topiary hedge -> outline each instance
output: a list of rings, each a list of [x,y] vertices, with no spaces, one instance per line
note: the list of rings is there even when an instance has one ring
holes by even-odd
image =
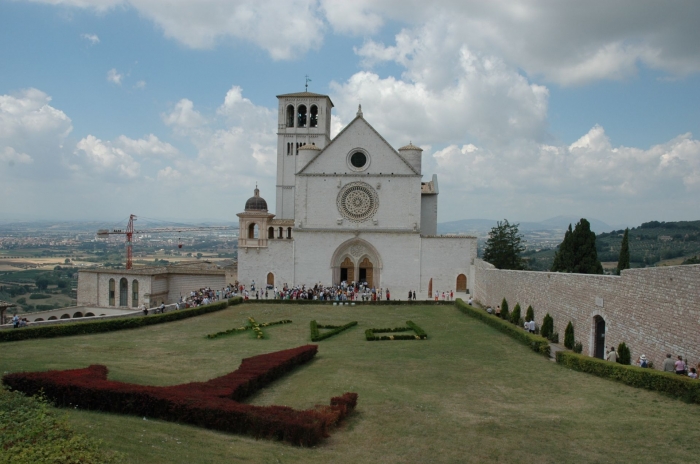
[[[550,355],[550,349],[549,342],[544,338],[530,333],[494,315],[490,315],[485,311],[466,304],[462,299],[458,298],[455,302],[455,306],[466,315],[477,318],[500,331],[529,346],[534,351],[549,357]]]
[[[133,317],[86,322],[81,322],[16,329],[0,330],[0,342],[5,342],[41,338],[47,338],[107,332],[137,328],[185,319],[222,310],[229,306],[236,305],[242,303],[242,298],[233,298],[228,300],[188,309],[179,310],[161,314],[142,317]]]
[[[661,392],[688,402],[700,403],[700,382],[685,376],[659,371],[652,369],[620,364],[566,351],[557,351],[556,356],[557,362],[571,369],[618,381],[630,386]]]
[[[315,342],[323,340],[329,338],[342,332],[356,325],[357,325],[357,321],[353,321],[347,324],[341,326],[331,325],[319,325],[315,319],[310,322],[311,340]],[[322,333],[319,332],[318,328],[325,329],[333,329],[329,331]]]
[[[367,329],[365,332],[366,341],[376,341],[399,340],[423,340],[427,339],[427,333],[410,320],[406,322],[407,327],[388,328],[380,329]],[[413,331],[415,335],[400,335],[380,336],[374,335],[377,333],[388,333],[407,332],[409,331]]]

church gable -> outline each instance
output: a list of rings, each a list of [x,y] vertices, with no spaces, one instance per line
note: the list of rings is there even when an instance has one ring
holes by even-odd
[[[414,175],[418,174],[380,134],[360,115],[356,118],[332,140],[332,142],[302,169],[298,174],[327,174],[331,173],[346,174],[391,174]]]

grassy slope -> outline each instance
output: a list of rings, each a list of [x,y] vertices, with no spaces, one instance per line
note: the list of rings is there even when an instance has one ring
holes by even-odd
[[[235,369],[243,357],[309,343],[309,321],[315,319],[322,324],[341,324],[357,319],[358,326],[320,343],[318,358],[256,395],[250,402],[256,404],[282,404],[301,409],[327,403],[330,397],[346,391],[359,392],[358,409],[325,443],[311,450],[165,422],[76,410],[68,411],[74,429],[104,440],[107,447],[125,453],[129,462],[290,462],[478,462],[488,460],[506,462],[693,462],[700,448],[695,437],[699,435],[698,407],[562,368],[481,323],[464,316],[451,306],[342,308],[323,306],[286,306],[242,305],[217,313],[180,322],[115,333],[3,344],[0,372],[83,367],[91,363],[107,364],[112,379],[146,384],[165,385],[212,378]],[[410,318],[429,334],[428,341],[365,342],[364,328],[401,326]],[[256,340],[246,333],[209,341],[204,335],[244,324],[249,314],[261,322],[291,318],[295,323],[268,328],[269,340]]]

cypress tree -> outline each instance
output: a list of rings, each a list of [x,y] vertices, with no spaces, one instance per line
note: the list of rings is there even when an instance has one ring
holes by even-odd
[[[622,270],[630,268],[630,261],[629,242],[628,235],[630,229],[626,228],[624,234],[621,245],[621,248],[617,268],[617,274],[619,275]]]
[[[574,347],[575,340],[574,333],[574,328],[570,320],[565,330],[564,344],[566,348],[571,349],[575,348]]]
[[[553,318],[547,313],[544,318],[543,321],[540,332],[540,335],[545,338],[549,338],[553,333],[554,330],[553,325]]]
[[[625,343],[626,342],[622,342],[618,345],[617,354],[617,362],[621,364],[627,365],[631,365],[631,354],[630,350]]]
[[[530,321],[534,320],[534,311],[531,305],[529,305],[526,311],[526,316],[525,320],[529,322]]]
[[[505,320],[509,320],[509,312],[508,303],[504,296],[501,305],[501,317]]]
[[[602,265],[597,256],[597,252],[595,244],[595,233],[590,230],[590,224],[586,219],[582,218],[572,231],[571,224],[565,235],[564,239],[555,255],[554,261],[552,265],[551,271],[556,272],[584,273],[585,274],[602,274],[603,270]]]
[[[510,320],[512,324],[518,325],[521,317],[521,308],[519,304],[520,303],[517,303],[512,312],[510,316]]]

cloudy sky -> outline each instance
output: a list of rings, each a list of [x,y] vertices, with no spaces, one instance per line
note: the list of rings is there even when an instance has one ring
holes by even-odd
[[[334,134],[352,119],[361,101],[365,118],[396,148],[411,141],[424,149],[424,173],[440,176],[439,221],[480,218],[531,221],[561,215],[596,218],[612,224],[634,226],[649,220],[700,220],[700,1],[616,0],[561,1],[403,0],[196,0],[0,0],[0,215],[4,220],[62,219],[118,221],[131,214],[178,221],[235,220],[257,181],[271,209],[274,205],[277,94],[303,91],[305,74],[312,79],[309,90],[330,95],[334,103]]]

